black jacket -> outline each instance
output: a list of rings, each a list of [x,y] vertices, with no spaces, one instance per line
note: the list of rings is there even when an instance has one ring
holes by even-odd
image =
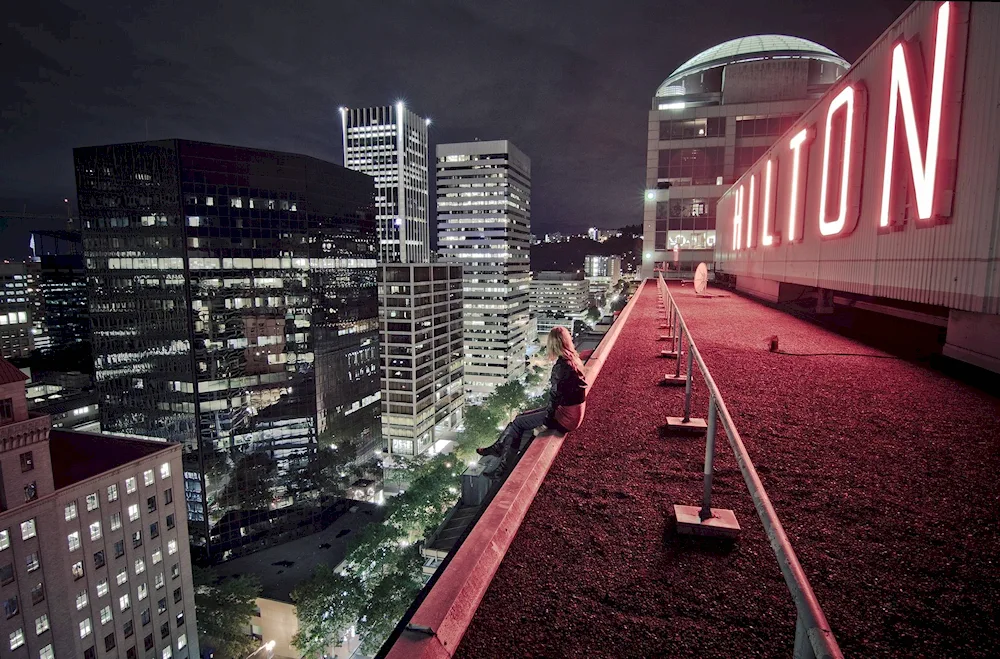
[[[560,406],[569,406],[584,403],[586,398],[587,384],[584,374],[576,371],[564,358],[559,357],[553,366],[551,374],[549,396],[548,414],[545,425],[549,427],[558,427],[554,418],[556,408]]]

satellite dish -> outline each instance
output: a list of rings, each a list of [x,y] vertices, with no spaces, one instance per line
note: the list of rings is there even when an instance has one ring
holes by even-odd
[[[694,277],[694,287],[696,294],[700,295],[704,293],[707,287],[708,277],[707,267],[703,261],[697,267]]]

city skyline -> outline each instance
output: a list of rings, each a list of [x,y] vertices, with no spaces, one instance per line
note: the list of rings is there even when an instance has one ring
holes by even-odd
[[[184,8],[183,3],[138,11],[109,7],[74,8],[72,2],[45,9],[18,5],[2,29],[11,55],[3,60],[2,116],[7,129],[0,132],[0,210],[65,215],[64,198],[73,199],[72,147],[175,137],[301,153],[342,163],[338,106],[363,107],[402,100],[434,121],[430,144],[485,139],[511,139],[531,154],[536,163],[535,232],[578,231],[590,226],[617,227],[642,222],[642,102],[667,74],[696,53],[726,39],[760,32],[793,34],[818,41],[853,61],[908,4],[904,2],[855,2],[827,11],[791,3],[760,8],[738,3],[723,11],[705,6],[662,9],[652,4],[618,5],[596,1],[570,12],[562,4],[526,5],[514,12],[486,6],[356,7],[343,17],[332,9],[271,16],[272,7],[217,16],[211,8]],[[383,24],[390,11],[403,29],[392,28],[391,47],[371,58],[354,58],[363,29],[330,41],[327,27],[347,19],[359,25]],[[55,220],[39,227],[8,226],[3,232],[3,257],[23,257],[31,228],[59,228]],[[491,44],[518,43],[504,68],[494,66]],[[442,58],[435,42],[460,47],[463,56]],[[471,97],[448,80],[472,80],[479,91]],[[673,38],[664,39],[679,22],[688,26]]]

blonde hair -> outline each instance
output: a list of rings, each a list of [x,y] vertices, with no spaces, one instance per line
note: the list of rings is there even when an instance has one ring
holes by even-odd
[[[557,358],[561,357],[567,361],[576,371],[582,374],[584,371],[584,365],[573,343],[572,336],[567,328],[560,326],[552,327],[552,329],[547,336],[546,344],[547,354],[552,358]]]

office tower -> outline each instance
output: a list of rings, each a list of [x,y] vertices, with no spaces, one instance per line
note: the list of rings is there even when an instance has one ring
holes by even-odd
[[[43,322],[49,348],[58,349],[90,340],[89,312],[87,300],[87,287],[83,257],[81,232],[73,225],[69,225],[65,230],[32,232],[32,257],[38,272],[37,283],[38,297],[42,302],[40,318]]]
[[[28,264],[21,262],[0,262],[0,356],[7,358],[28,357],[35,346],[32,322],[36,300],[34,286],[29,280]]]
[[[25,401],[24,374],[5,360],[0,360],[0,591],[4,614],[0,619],[0,638],[4,656],[48,659],[71,657],[160,657],[191,659],[199,657],[190,551],[188,544],[181,446],[175,444],[51,429],[49,416],[29,414]]]
[[[709,48],[678,67],[657,89],[648,118],[647,176],[644,206],[642,277],[649,277],[664,267],[672,267],[675,246],[680,267],[689,270],[702,261],[713,262],[716,222],[716,202],[731,184],[845,72],[849,64],[833,51],[805,39],[779,35],[759,35],[735,39]]]
[[[531,311],[537,322],[537,333],[541,338],[557,326],[564,326],[572,332],[574,320],[582,320],[588,306],[589,296],[589,287],[583,272],[542,271],[534,274],[531,280]]]
[[[370,175],[375,180],[375,210],[378,229],[378,262],[426,263],[430,261],[429,217],[428,134],[429,119],[419,117],[401,102],[392,105],[364,108],[340,108],[342,128],[344,161],[346,167]]]
[[[621,277],[621,257],[616,255],[605,256],[601,255],[586,255],[584,265],[584,273],[589,285],[589,291],[592,299],[599,301],[603,300],[608,291],[618,285]]]
[[[388,450],[394,455],[418,456],[459,423],[464,402],[463,379],[462,267],[453,265],[392,264],[379,266],[379,319],[382,329],[381,355],[382,365],[382,434]]]
[[[322,500],[319,467],[364,460],[380,446],[375,228],[370,177],[302,155],[178,140],[166,140],[75,149],[76,172],[89,290],[96,377],[103,431],[158,437],[183,443],[189,522],[197,559],[224,559],[315,530]]]
[[[497,386],[523,374],[526,345],[532,338],[526,333],[529,316],[530,159],[508,140],[437,145],[437,197],[439,252],[441,261],[463,267],[465,383],[467,395],[477,398],[487,395]]]

